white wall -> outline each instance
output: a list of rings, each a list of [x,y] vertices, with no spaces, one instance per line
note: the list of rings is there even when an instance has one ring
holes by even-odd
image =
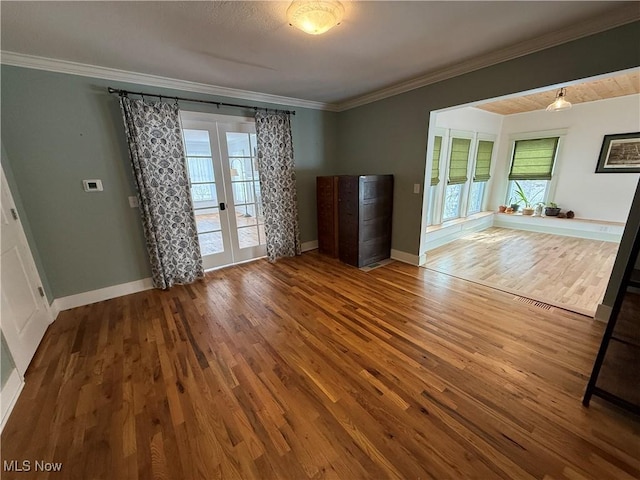
[[[514,134],[548,130],[568,129],[558,158],[554,174],[557,180],[557,187],[553,200],[565,210],[574,210],[576,217],[588,219],[621,222],[626,221],[640,174],[594,174],[604,135],[609,134],[636,132],[640,130],[640,94],[575,105],[569,111],[555,112],[538,111],[504,116],[493,177],[493,187],[490,193],[489,208],[496,209],[505,199],[511,149],[510,136]],[[569,89],[568,100],[572,100]]]

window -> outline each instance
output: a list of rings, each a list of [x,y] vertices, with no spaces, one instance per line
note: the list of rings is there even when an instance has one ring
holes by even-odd
[[[479,140],[477,145],[475,167],[473,181],[470,187],[469,204],[467,213],[470,215],[480,212],[482,208],[487,181],[490,179],[490,174],[491,162],[493,151],[494,142],[487,140]]]
[[[546,195],[550,182],[547,180],[517,180],[518,183],[524,191],[530,205],[535,205],[546,200]],[[518,203],[518,199],[516,195],[516,181],[510,181],[509,184],[507,198],[509,206],[513,203]]]
[[[445,221],[452,220],[460,217],[460,208],[462,188],[462,184],[455,184],[453,185],[448,185],[446,188],[445,193],[444,212],[443,210],[442,220]]]
[[[468,211],[468,215],[479,213],[482,209],[482,205],[484,197],[485,189],[486,182],[472,182],[470,189],[470,195]]]
[[[431,176],[431,186],[435,186],[439,184],[440,178],[439,180],[440,173],[439,169],[441,153],[442,141],[442,136],[435,136],[434,140],[433,159],[432,169]]]
[[[468,181],[467,173],[471,140],[462,138],[452,138],[449,160],[449,168],[448,183],[445,192],[445,198],[442,219],[444,221],[455,219],[460,217],[463,192],[463,187]]]
[[[494,135],[465,131],[458,131],[434,127],[435,131],[434,140],[432,148],[432,160],[430,185],[428,195],[427,226],[436,225],[452,220],[465,217],[482,211],[485,203],[485,197],[488,190],[487,183],[490,179],[491,163],[494,150]],[[441,181],[443,171],[446,182]]]
[[[559,137],[516,140],[514,144],[512,162],[509,177],[509,184],[507,194],[507,204],[519,203],[515,194],[516,188],[516,181],[521,186],[530,205],[546,201],[551,180],[559,142]]]

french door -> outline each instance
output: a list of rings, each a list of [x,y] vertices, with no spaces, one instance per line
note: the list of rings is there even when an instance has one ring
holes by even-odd
[[[189,112],[181,112],[188,171],[201,251],[205,270],[261,257],[266,254],[264,223],[257,166],[255,124],[253,119]]]

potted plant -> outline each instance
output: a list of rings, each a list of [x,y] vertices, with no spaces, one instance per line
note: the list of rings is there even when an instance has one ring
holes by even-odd
[[[531,206],[531,202],[521,186],[518,181],[515,181],[516,190],[515,195],[519,205],[520,203],[524,204],[522,212],[523,215],[533,215],[535,209]]]
[[[552,202],[550,202],[546,204],[544,211],[545,216],[558,216],[561,210],[556,203]]]

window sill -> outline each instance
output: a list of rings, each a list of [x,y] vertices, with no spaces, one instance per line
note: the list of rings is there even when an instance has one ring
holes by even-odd
[[[495,212],[491,211],[484,211],[469,216],[464,218],[459,218],[444,222],[442,224],[429,226],[427,227],[426,232],[429,233],[434,232],[452,227],[458,225],[462,225],[480,219],[494,215]]]
[[[544,216],[524,215],[520,212],[514,213],[503,213],[495,212],[496,218],[505,217],[518,217],[529,220],[533,222],[540,221],[565,221],[588,224],[608,226],[625,228],[625,223],[599,220],[585,219],[576,217],[571,219],[567,218],[561,218],[554,216]]]

